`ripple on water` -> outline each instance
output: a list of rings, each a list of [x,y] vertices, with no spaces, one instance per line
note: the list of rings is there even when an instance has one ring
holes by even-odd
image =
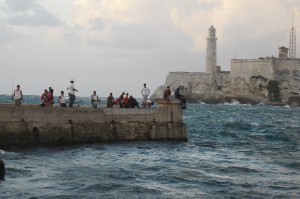
[[[1,197],[8,198],[28,198],[32,197],[43,198],[300,198],[300,144],[300,113],[298,109],[292,109],[284,107],[257,106],[227,105],[189,104],[188,109],[184,111],[184,121],[187,125],[189,142],[154,142],[102,143],[86,145],[64,146],[43,148],[0,150],[0,159],[4,160],[7,166],[7,173],[5,181],[0,182]]]

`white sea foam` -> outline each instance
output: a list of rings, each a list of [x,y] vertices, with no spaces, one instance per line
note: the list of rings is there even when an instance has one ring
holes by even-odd
[[[227,102],[223,104],[228,105],[240,105],[240,102],[236,100],[232,100],[231,103],[227,103]]]

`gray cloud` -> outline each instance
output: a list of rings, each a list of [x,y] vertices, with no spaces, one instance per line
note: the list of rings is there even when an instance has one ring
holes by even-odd
[[[16,12],[20,12],[30,10],[35,6],[36,6],[36,1],[34,0],[25,0],[27,1],[21,0],[23,1],[17,0],[6,0],[5,3],[6,6],[8,10],[10,10]]]
[[[184,3],[183,4],[182,0],[172,0],[170,4],[174,8],[179,8],[182,14],[184,15],[188,15],[196,11],[210,11],[214,9],[218,8],[223,4],[222,0],[208,1],[184,1]]]
[[[8,27],[5,25],[1,23],[0,24],[0,33],[1,31],[0,38],[0,43],[3,43],[11,41],[17,38],[18,36],[18,34],[13,31]]]
[[[107,47],[117,48],[125,50],[156,50],[163,49],[167,52],[171,52],[177,51],[179,48],[181,52],[185,51],[188,47],[193,45],[193,40],[185,35],[177,29],[171,26],[166,25],[163,27],[154,27],[149,24],[130,24],[125,25],[115,25],[111,26],[111,32],[107,38],[97,39],[87,38],[86,41],[89,45],[95,46],[100,48]]]
[[[288,47],[288,30],[283,27],[278,27],[278,31],[266,31],[265,34],[253,35],[252,25],[251,27],[246,24],[234,22],[227,25],[223,30],[223,37],[218,39],[217,49],[218,53],[218,65],[221,65],[223,70],[230,70],[230,62],[232,58],[245,59],[256,59],[260,57],[272,57],[270,56],[278,57],[278,47],[283,45]],[[217,28],[217,35],[219,33]]]
[[[101,18],[97,18],[92,20],[91,19],[90,24],[92,24],[92,28],[90,28],[94,31],[96,31],[103,30],[105,27],[105,25],[102,19]]]
[[[289,0],[287,1],[278,1],[279,4],[281,4],[281,6],[288,10],[290,10],[290,12],[292,11],[296,12],[295,13],[294,12],[295,16],[299,16],[300,15],[296,13],[299,13],[300,9],[300,5],[298,0]]]
[[[118,26],[116,25],[112,27],[112,31],[108,38],[102,39],[103,40],[97,39],[98,40],[88,38],[87,41],[90,44],[102,46],[104,45],[106,46],[122,48],[134,49],[149,48],[154,48],[158,46],[160,42],[159,39],[160,38],[159,34],[155,30],[150,27],[146,25],[120,25]]]
[[[9,24],[19,25],[32,26],[59,26],[62,22],[50,13],[43,7],[34,0],[18,1],[20,0],[7,0],[5,3],[6,8],[6,12],[11,16],[6,17]]]
[[[280,0],[258,1],[226,1],[212,0],[207,1],[197,0],[184,1],[180,0],[114,1],[101,1],[106,3],[99,5],[99,1],[78,1],[74,8],[70,0],[60,1],[44,0],[7,0],[5,4],[0,5],[3,9],[0,18],[0,46],[0,58],[4,72],[0,74],[0,82],[2,86],[0,93],[9,93],[12,87],[6,83],[11,81],[11,76],[22,85],[23,91],[27,94],[40,94],[45,87],[52,86],[56,91],[65,90],[70,78],[74,78],[79,91],[78,95],[89,96],[94,89],[101,96],[107,96],[109,92],[113,92],[116,97],[124,90],[140,98],[140,90],[144,81],[148,84],[152,93],[157,86],[164,84],[166,75],[171,71],[205,71],[206,38],[210,25],[214,25],[217,31],[218,64],[225,70],[230,70],[230,59],[234,57],[236,50],[236,58],[254,58],[265,56],[278,56],[278,45],[288,45],[288,30],[290,26],[290,10],[295,9],[295,20],[297,15],[298,0],[288,0],[285,11],[282,4],[275,3]],[[51,14],[52,10],[64,19],[66,25],[59,28],[31,28],[32,26],[59,25],[60,21]],[[125,4],[124,10],[118,8],[120,2]],[[170,18],[175,9],[176,18]],[[6,45],[5,41],[15,40]],[[9,18],[11,24],[7,24]]]

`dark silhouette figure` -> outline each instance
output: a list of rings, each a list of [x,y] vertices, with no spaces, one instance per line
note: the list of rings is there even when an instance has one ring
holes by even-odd
[[[139,104],[135,98],[132,97],[134,96],[130,96],[127,105],[128,103],[128,108],[136,108],[134,107],[140,108],[139,105]]]
[[[180,94],[180,87],[178,87],[175,91],[175,98],[180,100],[182,105],[182,109],[185,109],[186,107],[186,100],[184,96]]]
[[[5,172],[5,166],[4,162],[0,159],[0,180],[4,180]]]

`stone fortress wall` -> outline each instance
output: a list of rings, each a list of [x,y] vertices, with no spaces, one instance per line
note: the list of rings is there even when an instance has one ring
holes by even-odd
[[[300,80],[300,59],[275,59],[274,62],[274,66],[275,72],[274,70],[275,76],[275,78],[282,77],[286,77],[299,78]]]
[[[254,59],[231,59],[231,71],[221,71],[221,67],[217,66],[216,39],[215,29],[212,25],[208,31],[206,63],[205,72],[170,72],[167,77],[164,86],[158,87],[152,96],[152,98],[160,98],[163,94],[164,89],[169,86],[174,90],[179,86],[183,86],[182,94],[184,94],[189,101],[198,102],[216,103],[238,99],[240,101],[251,103],[267,102],[269,98],[267,88],[267,81],[271,80],[275,80],[280,82],[282,93],[282,98],[284,102],[288,101],[291,93],[300,94],[300,59],[288,57],[288,49],[283,46],[279,48],[279,56]]]
[[[166,79],[165,86],[170,85],[168,86],[175,87],[180,85],[182,86],[186,89],[193,90],[197,92],[199,92],[202,90],[207,90],[208,92],[212,91],[225,84],[225,82],[229,80],[230,76],[230,72],[224,72],[216,74],[209,74],[198,72],[170,72],[167,77]]]
[[[269,79],[275,79],[275,80],[279,77],[285,77],[300,78],[300,59],[287,59],[271,57],[266,57],[268,58],[250,59],[232,59],[231,62],[231,71],[230,73],[231,77],[240,77],[249,78],[252,76],[257,76],[259,75]]]
[[[273,64],[272,60],[264,59],[232,59],[231,62],[231,69],[230,73],[231,77],[238,77],[249,78],[252,76],[256,76],[260,75],[266,78],[270,79],[274,79],[274,73]]]
[[[265,57],[267,58],[249,59],[231,59],[231,68],[230,72],[228,71],[221,71],[212,74],[208,74],[204,72],[170,72],[166,79],[166,85],[171,85],[173,82],[178,80],[184,82],[206,81],[210,81],[213,79],[217,79],[218,83],[224,82],[223,80],[229,77],[234,78],[241,77],[246,78],[250,78],[253,76],[257,76],[259,75],[269,79],[275,79],[279,77],[285,77],[300,78],[300,59],[295,58],[291,59],[288,58],[286,59],[274,57]]]

